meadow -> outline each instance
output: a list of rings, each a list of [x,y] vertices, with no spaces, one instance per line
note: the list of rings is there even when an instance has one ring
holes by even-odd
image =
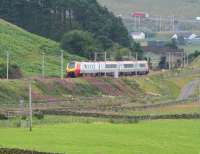
[[[17,128],[0,128],[0,147],[4,147],[25,149],[42,151],[55,152],[74,154],[144,154],[150,154],[148,153],[157,154],[199,154],[200,150],[200,134],[199,130],[200,126],[200,121],[190,120],[192,121],[184,120],[168,120],[164,121],[151,121],[141,122],[137,124],[113,124],[100,122],[87,124],[79,123],[35,126],[30,134],[27,129]]]

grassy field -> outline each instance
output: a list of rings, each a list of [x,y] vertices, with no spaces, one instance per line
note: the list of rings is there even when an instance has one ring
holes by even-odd
[[[172,15],[184,17],[195,17],[199,15],[199,7],[200,1],[198,0],[175,0],[177,1],[169,0],[168,1],[162,0],[122,0],[98,0],[101,4],[106,6],[111,10],[117,14],[129,15],[134,11],[140,11],[147,12],[152,15],[165,16],[172,16]]]
[[[0,63],[6,63],[6,53],[8,50],[10,57],[10,64],[17,64],[20,68],[23,74],[23,76],[32,76],[37,75],[37,76],[42,74],[42,54],[45,53],[45,74],[49,76],[60,76],[60,62],[61,48],[59,47],[59,43],[57,43],[51,40],[35,35],[24,30],[3,20],[0,19]],[[81,58],[80,57],[68,54],[66,51],[64,55],[65,61],[65,65],[66,67],[66,63],[74,59],[78,60]]]
[[[55,125],[37,126],[33,128],[33,132],[29,133],[27,129],[4,128],[0,128],[0,147],[18,148],[27,149],[32,149],[42,151],[59,152],[63,153],[78,154],[148,154],[150,153],[157,154],[199,154],[200,152],[200,137],[199,139],[200,134],[199,130],[200,126],[200,122],[192,120],[191,121],[181,120],[177,120],[171,121],[167,120],[165,121],[141,122],[137,124],[116,124],[102,123],[82,124],[78,123],[65,125],[66,124]]]

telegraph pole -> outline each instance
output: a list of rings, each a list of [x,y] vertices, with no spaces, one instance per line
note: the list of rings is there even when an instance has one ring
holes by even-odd
[[[137,17],[136,16],[134,17],[135,21],[135,29],[137,32]]]
[[[105,52],[105,57],[104,58],[106,62],[107,60],[107,52]]]
[[[175,16],[173,14],[172,19],[172,32],[176,31],[175,30]]]
[[[32,84],[30,79],[29,84],[29,130],[31,133],[32,129]]]
[[[95,51],[95,53],[94,57],[95,55],[94,60],[96,63],[97,59],[97,53]]]
[[[7,50],[7,81],[9,78],[9,52]]]
[[[169,70],[171,70],[171,53],[169,51],[169,56],[168,60],[169,66]]]
[[[64,59],[63,50],[61,50],[61,80],[65,79],[64,78],[63,76],[64,64]]]
[[[139,24],[138,31],[141,31],[141,17],[139,15]]]
[[[160,15],[160,23],[159,21],[160,32],[162,32],[162,17]]]
[[[45,67],[45,53],[43,51],[42,58],[42,74],[43,80],[45,77],[45,69],[44,71]]]
[[[138,53],[136,51],[136,77],[138,75],[137,70],[138,72]]]
[[[186,60],[185,56],[185,52],[183,52],[183,68],[185,68]]]
[[[103,53],[105,54],[104,57],[105,64],[106,66],[107,56],[107,52]],[[106,78],[107,74],[105,71],[105,76]]]

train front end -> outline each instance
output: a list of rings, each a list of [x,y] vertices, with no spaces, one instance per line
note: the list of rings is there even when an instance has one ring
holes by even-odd
[[[72,62],[68,64],[66,69],[67,77],[70,78],[74,78],[80,76],[80,64],[77,62]]]

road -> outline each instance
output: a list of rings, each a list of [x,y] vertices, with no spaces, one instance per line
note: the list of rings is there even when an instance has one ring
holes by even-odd
[[[183,100],[188,99],[193,93],[194,95],[195,90],[197,86],[198,84],[199,86],[199,80],[195,80],[193,81],[192,81],[182,89],[181,93],[178,99],[179,100]]]

